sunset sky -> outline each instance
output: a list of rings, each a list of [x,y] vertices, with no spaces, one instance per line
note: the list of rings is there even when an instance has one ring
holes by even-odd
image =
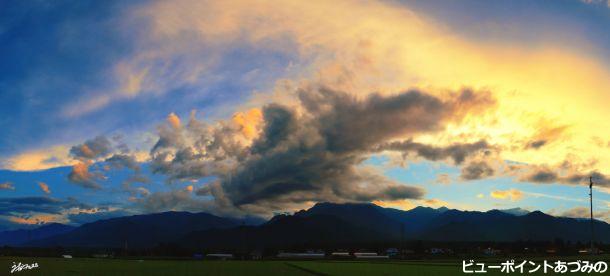
[[[273,1],[0,1],[0,230],[29,227],[48,222],[76,224],[123,215],[180,210],[238,217],[249,215],[269,217],[276,213],[308,208],[317,202],[369,202],[405,210],[418,206],[479,210],[519,208],[542,211],[557,216],[584,217],[588,215],[588,178],[594,176],[595,216],[610,221],[610,0],[535,0]]]

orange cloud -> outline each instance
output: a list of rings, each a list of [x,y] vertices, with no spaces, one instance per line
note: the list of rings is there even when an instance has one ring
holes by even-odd
[[[496,113],[464,119],[463,123],[450,126],[442,133],[421,137],[420,142],[450,143],[462,134],[473,140],[486,139],[492,144],[512,146],[517,141],[528,141],[533,137],[561,140],[553,143],[553,147],[543,146],[544,140],[532,141],[541,151],[524,150],[521,143],[517,149],[502,154],[504,159],[539,164],[561,159],[571,152],[588,158],[599,156],[599,171],[610,169],[610,148],[600,153],[598,147],[588,143],[591,129],[597,130],[600,137],[610,136],[610,121],[598,119],[610,117],[610,111],[603,105],[610,99],[606,90],[610,85],[610,72],[594,51],[582,51],[592,46],[588,41],[574,41],[575,46],[558,44],[554,41],[541,41],[537,47],[518,41],[475,40],[452,33],[432,19],[409,10],[408,6],[384,1],[307,1],[257,1],[255,5],[248,1],[185,1],[179,3],[162,1],[138,9],[133,15],[150,19],[150,38],[165,42],[180,39],[184,33],[197,33],[203,42],[214,41],[220,45],[240,42],[254,48],[269,48],[269,41],[283,42],[286,37],[292,39],[291,43],[274,43],[274,50],[297,50],[302,58],[295,61],[296,66],[306,69],[295,73],[292,83],[307,82],[324,85],[362,95],[375,91],[389,93],[412,87],[431,88],[426,90],[458,89],[464,86],[489,89],[499,101]],[[542,119],[552,121],[555,127],[541,133],[536,123]],[[277,88],[285,92],[290,95],[290,89]],[[564,134],[569,130],[569,139],[564,139]],[[574,91],[581,91],[578,97],[574,97]],[[251,128],[244,128],[247,133],[252,134]],[[560,126],[570,126],[567,131]]]
[[[83,156],[89,158],[94,158],[96,155],[89,147],[88,145],[84,144],[83,143],[80,147],[80,151],[81,151]]]
[[[37,182],[38,185],[42,191],[46,194],[50,194],[51,192],[48,185],[46,183],[42,182]]]
[[[522,199],[524,195],[522,191],[515,189],[510,189],[508,190],[499,190],[493,191],[489,194],[492,198],[501,199],[508,199],[512,201],[517,201]]]
[[[65,146],[55,146],[50,148],[30,151],[24,152],[7,158],[3,161],[0,161],[0,167],[2,167],[10,170],[21,171],[25,171],[42,170],[62,166],[71,165],[74,161],[69,156],[69,147]]]
[[[39,224],[43,224],[53,222],[63,221],[65,219],[60,215],[45,214],[41,214],[39,215],[35,215],[27,217],[19,217],[11,216],[7,219],[12,222],[20,224],[34,225]]]
[[[5,183],[0,183],[0,190],[15,190],[15,188],[11,182],[3,182]]]
[[[393,208],[403,210],[409,210],[414,208],[418,206],[408,200],[402,200],[388,201],[376,200],[372,202],[372,203],[379,206],[387,208]]]
[[[448,202],[438,199],[433,198],[433,199],[409,200],[405,199],[388,201],[378,200],[373,201],[372,203],[379,206],[387,208],[392,208],[404,210],[409,210],[414,208],[418,206],[425,206],[435,208],[446,207],[450,205]]]
[[[255,138],[258,133],[258,129],[263,120],[263,116],[261,110],[257,108],[253,108],[245,112],[238,112],[234,114],[232,119],[235,124],[239,127],[242,133],[246,138],[251,139]]]
[[[84,162],[74,164],[72,170],[68,176],[69,180],[84,187],[96,189],[101,187],[94,181],[94,178],[100,178],[99,174],[91,173],[89,170],[89,164]]]
[[[167,117],[167,121],[174,129],[178,129],[181,127],[181,123],[180,119],[176,114],[172,112]]]
[[[91,179],[92,175],[88,170],[88,164],[84,163],[78,163],[73,166],[73,171],[75,175],[75,179],[77,180],[86,181]]]

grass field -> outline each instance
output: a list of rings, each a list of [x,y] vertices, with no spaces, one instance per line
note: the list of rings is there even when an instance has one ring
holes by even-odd
[[[462,274],[461,260],[437,262],[415,261],[376,261],[372,262],[358,261],[284,261],[280,260],[268,261],[205,261],[183,260],[142,260],[77,258],[73,259],[43,258],[0,257],[0,275],[10,275],[10,269],[13,262],[30,263],[37,262],[39,267],[32,270],[16,272],[11,275],[168,275],[176,276],[181,275],[457,275]],[[490,271],[484,275],[508,275],[497,270]],[[541,273],[527,275],[549,275]],[[575,273],[567,273],[567,275],[578,275]],[[594,273],[590,275],[601,275]]]

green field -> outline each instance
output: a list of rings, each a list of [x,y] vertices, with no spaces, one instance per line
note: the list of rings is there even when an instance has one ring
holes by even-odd
[[[457,275],[462,274],[461,260],[436,262],[422,261],[375,261],[371,262],[361,261],[286,261],[279,260],[269,261],[233,261],[155,260],[98,259],[88,258],[64,259],[50,258],[0,257],[0,275],[175,275],[313,275]],[[32,263],[37,262],[39,267],[32,270],[9,273],[12,262]],[[484,275],[508,275],[497,271],[490,271]],[[549,275],[541,273],[531,274],[523,273],[529,275]],[[569,275],[576,275],[576,273],[565,273]],[[520,273],[512,273],[509,275],[515,275]],[[601,275],[593,273],[589,275]]]

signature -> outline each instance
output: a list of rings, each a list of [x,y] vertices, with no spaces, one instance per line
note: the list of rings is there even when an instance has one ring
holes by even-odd
[[[13,266],[12,264],[10,273],[19,272],[23,270],[30,270],[36,268],[38,268],[38,263],[26,264],[22,264],[21,262],[17,263],[13,262]]]

